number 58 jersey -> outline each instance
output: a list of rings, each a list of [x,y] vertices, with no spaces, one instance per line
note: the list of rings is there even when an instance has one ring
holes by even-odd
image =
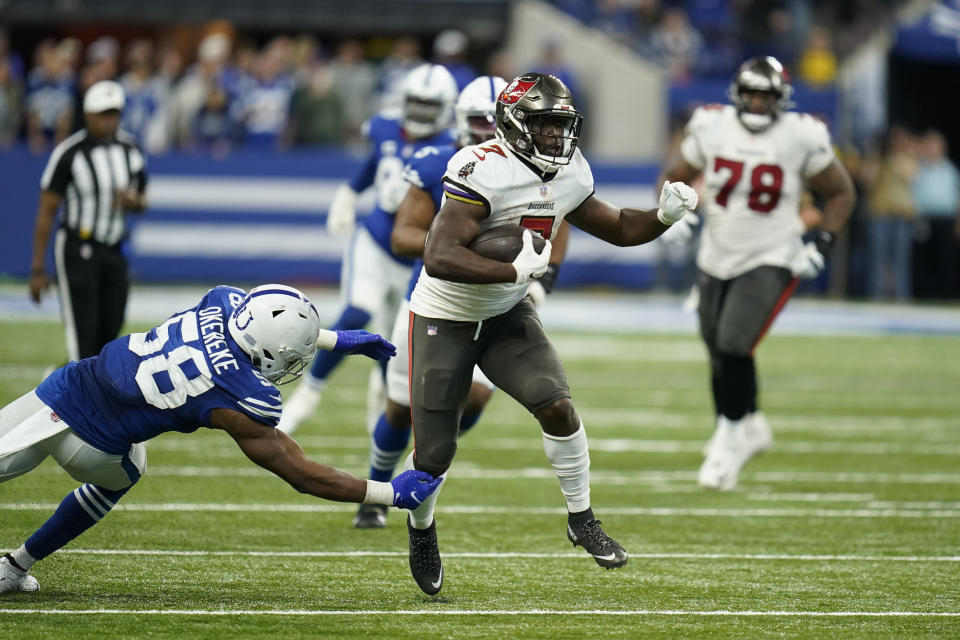
[[[210,423],[210,412],[217,407],[240,412],[268,426],[276,426],[282,411],[280,392],[254,368],[250,359],[230,337],[226,321],[246,294],[235,287],[218,286],[207,293],[195,307],[175,315],[150,331],[121,337],[109,342],[97,356],[70,363],[52,374],[37,387],[36,394],[82,439],[106,453],[126,454],[132,443],[144,441],[168,431],[191,432]]]
[[[698,108],[689,121],[680,150],[687,163],[703,172],[704,184],[701,210],[705,215],[697,262],[700,269],[717,278],[729,279],[762,265],[788,267],[801,247],[804,228],[798,213],[805,180],[824,170],[835,158],[827,128],[821,121],[809,115],[795,112],[782,113],[769,128],[759,132],[751,132],[742,125],[733,106],[710,105]]]

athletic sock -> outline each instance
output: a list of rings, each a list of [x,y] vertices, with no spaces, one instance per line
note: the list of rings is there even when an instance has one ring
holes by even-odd
[[[483,412],[481,411],[473,414],[464,414],[461,418],[459,426],[459,435],[462,435],[471,429],[479,420]]]
[[[542,433],[544,450],[559,480],[562,492],[566,500],[568,512],[573,513],[582,512],[590,508],[589,468],[590,464],[588,447],[584,426],[581,420],[579,429],[571,436],[559,437]]]
[[[25,543],[23,549],[34,561],[41,560],[62,547],[95,524],[107,514],[121,497],[128,491],[129,487],[116,491],[111,491],[92,484],[86,484],[76,489],[65,497],[55,512]],[[14,555],[18,563],[22,565],[18,556]],[[33,565],[29,560],[25,560],[29,564]]]
[[[444,482],[438,487],[436,491],[423,501],[419,507],[410,511],[409,521],[412,527],[419,530],[427,529],[432,523],[434,519],[434,512],[436,503],[438,496],[444,485],[447,474],[445,471],[440,477],[444,478]],[[404,467],[405,470],[414,469],[413,456],[413,451],[405,458]]]
[[[407,447],[412,429],[408,427],[401,429],[395,428],[387,421],[386,414],[381,414],[371,437],[370,466],[370,479],[375,481],[388,482],[393,476],[393,472]]]

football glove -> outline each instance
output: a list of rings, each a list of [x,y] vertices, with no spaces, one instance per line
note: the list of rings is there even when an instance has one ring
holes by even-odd
[[[682,182],[673,182],[665,181],[660,194],[657,217],[664,225],[671,225],[683,218],[687,213],[695,210],[698,204],[698,196],[695,190]]]
[[[355,225],[356,213],[355,209],[358,196],[348,185],[344,184],[337,189],[327,215],[327,229],[331,234],[343,236],[351,233]]]
[[[825,267],[828,254],[835,240],[835,235],[828,231],[820,230],[816,232],[815,239],[804,244],[801,250],[794,259],[791,265],[791,271],[794,276],[803,279],[812,279],[817,277]]]
[[[395,346],[380,335],[361,330],[336,330],[337,339],[335,344],[330,350],[335,353],[343,355],[363,355],[375,360],[383,361],[388,360],[396,355],[397,351]]]
[[[512,263],[516,273],[515,284],[524,284],[544,274],[547,270],[552,249],[551,241],[547,240],[541,253],[537,253],[533,246],[533,242],[530,229],[525,229],[522,235],[522,249]]]
[[[700,218],[696,213],[690,212],[682,217],[679,221],[674,224],[660,236],[666,243],[672,246],[684,246],[688,244],[693,237],[694,233],[700,222]]]
[[[442,477],[435,478],[426,472],[413,470],[406,470],[390,481],[393,488],[393,498],[392,505],[403,509],[415,509],[427,498],[435,492],[443,481]]]

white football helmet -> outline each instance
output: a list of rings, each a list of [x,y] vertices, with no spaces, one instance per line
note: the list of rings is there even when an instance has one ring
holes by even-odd
[[[425,64],[415,68],[408,73],[403,82],[403,97],[402,120],[404,130],[413,138],[426,138],[450,126],[453,114],[453,107],[458,91],[456,82],[451,73],[443,65]]]
[[[298,289],[278,284],[267,284],[252,289],[231,314],[228,325],[230,335],[243,351],[250,356],[253,364],[267,380],[275,384],[284,384],[298,378],[315,355],[320,326],[318,314],[312,303]]]
[[[506,85],[506,80],[497,76],[480,76],[469,83],[461,92],[455,104],[455,117],[459,142],[461,146],[477,144],[495,137],[496,121],[496,105],[498,97]]]

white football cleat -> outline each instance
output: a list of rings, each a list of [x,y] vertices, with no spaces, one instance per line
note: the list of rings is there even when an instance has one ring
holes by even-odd
[[[698,482],[702,487],[722,491],[729,491],[736,487],[740,470],[754,456],[769,449],[773,443],[772,431],[762,412],[756,412],[736,421],[732,421],[720,415],[718,423],[715,433],[705,447],[705,459],[698,472]]]
[[[306,381],[302,381],[290,397],[288,401],[284,403],[280,420],[277,427],[281,431],[289,435],[293,434],[304,421],[312,416],[320,401],[322,393],[320,389],[315,388]]]
[[[36,579],[26,571],[23,571],[12,565],[7,557],[0,557],[0,594],[15,592],[34,592],[39,590],[39,585]]]

